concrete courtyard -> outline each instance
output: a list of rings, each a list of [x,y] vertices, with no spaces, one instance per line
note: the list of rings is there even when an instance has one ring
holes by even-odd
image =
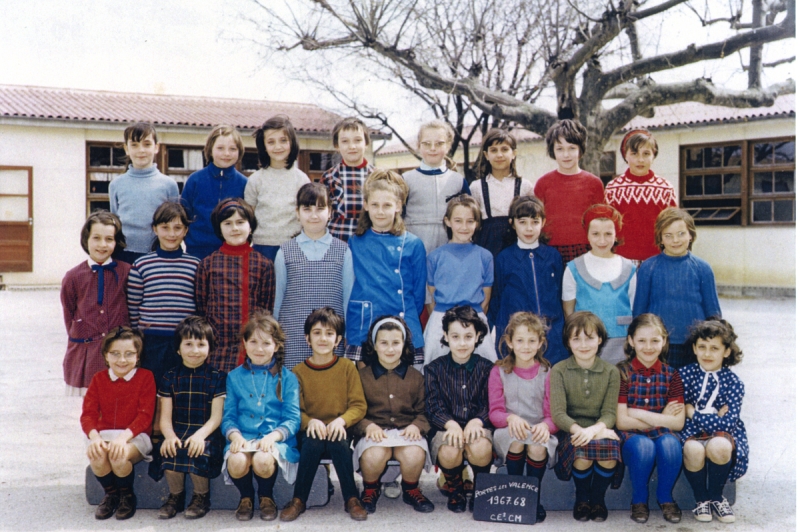
[[[416,514],[399,500],[380,499],[377,512],[364,523],[355,523],[343,512],[339,489],[326,507],[310,510],[294,523],[235,522],[231,511],[213,511],[200,521],[189,522],[180,515],[167,523],[156,519],[157,510],[140,510],[130,521],[95,521],[94,507],[87,504],[84,495],[84,471],[87,464],[79,421],[81,398],[65,397],[61,365],[67,343],[57,289],[29,291],[0,291],[0,491],[0,530],[25,532],[58,530],[75,531],[104,530],[173,531],[265,529],[272,530],[460,530],[520,530],[514,526],[473,521],[470,514],[455,515],[446,510],[444,499],[434,487],[434,475],[425,475],[422,490],[438,505],[434,514]],[[726,530],[783,532],[796,529],[796,311],[794,299],[778,300],[721,299],[723,314],[736,328],[745,355],[743,363],[734,368],[747,387],[742,415],[748,430],[751,451],[749,472],[737,483],[736,524],[697,523],[684,507],[684,520],[678,525],[667,524],[656,510],[646,525],[633,524],[626,511],[613,511],[605,523],[576,524],[569,512],[549,512],[547,520],[535,528],[542,530]]]

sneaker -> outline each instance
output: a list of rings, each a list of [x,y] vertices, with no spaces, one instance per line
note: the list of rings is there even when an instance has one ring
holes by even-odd
[[[419,488],[414,488],[416,489],[402,492],[402,498],[403,502],[412,506],[415,511],[423,513],[429,513],[434,511],[434,504],[426,497],[422,493]]]
[[[261,520],[267,521],[271,521],[276,519],[278,515],[277,507],[273,499],[269,497],[259,497],[259,502],[260,516]]]
[[[99,520],[103,520],[111,518],[117,510],[120,500],[118,493],[115,491],[110,493],[106,493],[97,508],[95,514],[95,518]]]
[[[395,480],[391,482],[385,483],[383,485],[383,494],[388,498],[395,499],[401,496],[403,492],[399,482]]]
[[[177,494],[170,493],[166,501],[159,510],[158,519],[171,519],[178,513],[184,510],[185,504],[185,492],[181,492]]]
[[[658,503],[662,511],[662,514],[665,520],[672,523],[679,523],[682,518],[682,512],[678,506],[675,502],[668,503]]]
[[[649,518],[650,511],[647,503],[637,503],[631,505],[630,518],[637,523],[641,523],[642,524],[647,522]]]
[[[589,520],[589,516],[592,509],[588,502],[580,501],[581,502],[576,502],[573,509],[573,519],[584,522]]]
[[[136,495],[131,491],[126,491],[121,493],[120,492],[119,505],[116,512],[116,519],[121,520],[132,518],[136,511],[137,503]]]
[[[467,503],[462,486],[458,486],[458,487],[452,490],[448,495],[447,508],[451,511],[457,513],[462,513],[466,511],[467,507]]]
[[[713,519],[711,511],[711,505],[710,501],[702,501],[697,503],[696,508],[692,512],[696,520],[702,522],[709,522]]]
[[[735,516],[730,505],[725,497],[723,496],[721,501],[710,501],[710,505],[714,514],[719,521],[725,523],[733,523],[735,520]]]
[[[193,494],[191,501],[184,514],[185,519],[198,519],[203,517],[210,511],[210,492],[201,494],[197,493]]]
[[[368,488],[363,491],[360,498],[360,501],[365,510],[369,513],[375,513],[376,507],[377,502],[381,495],[381,489],[370,489]]]
[[[242,521],[248,521],[253,518],[254,512],[253,499],[246,497],[241,498],[238,506],[235,512],[235,516],[237,520]]]
[[[546,519],[547,515],[545,508],[540,504],[538,504],[537,507],[537,523],[542,522]]]
[[[599,503],[592,506],[589,516],[589,519],[595,522],[604,522],[608,516],[608,512],[607,508],[604,503]]]

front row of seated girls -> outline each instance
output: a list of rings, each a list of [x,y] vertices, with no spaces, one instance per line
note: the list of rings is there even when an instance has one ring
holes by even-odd
[[[463,305],[444,312],[442,341],[450,353],[426,365],[424,377],[412,366],[416,352],[410,330],[402,318],[383,315],[372,324],[362,349],[365,365],[361,368],[333,354],[343,335],[343,320],[329,307],[314,310],[305,322],[305,335],[313,355],[290,371],[283,366],[284,336],[276,319],[256,312],[241,330],[248,359],[226,376],[205,363],[214,343],[213,329],[200,317],[188,317],[176,328],[176,346],[183,364],[165,374],[158,388],[164,442],[159,448],[170,494],[158,517],[168,519],[185,509],[184,480],[190,474],[195,493],[184,517],[201,518],[209,509],[209,482],[222,470],[242,495],[235,516],[240,520],[253,519],[256,482],[261,519],[291,521],[302,515],[321,459],[329,456],[337,471],[347,512],[357,521],[375,512],[380,495],[380,475],[392,457],[400,462],[404,502],[419,512],[433,512],[434,504],[418,489],[421,471],[436,463],[445,475],[448,509],[458,513],[474,506],[474,495],[462,479],[465,459],[476,475],[490,472],[494,452],[513,474],[542,478],[548,463],[561,480],[573,479],[577,494],[572,517],[581,521],[606,519],[605,493],[624,463],[630,471],[632,486],[631,519],[642,524],[648,520],[648,480],[654,467],[658,470],[657,500],[667,522],[680,522],[682,514],[671,494],[682,464],[697,501],[693,514],[698,521],[733,522],[736,517],[722,493],[726,481],[740,478],[747,469],[748,442],[740,416],[744,385],[728,368],[743,358],[731,326],[719,318],[695,324],[689,339],[698,362],[675,371],[665,363],[669,342],[664,324],[652,313],[637,317],[627,330],[626,359],[616,368],[597,356],[608,338],[602,320],[590,312],[578,311],[567,317],[561,337],[571,357],[551,367],[544,355],[548,338],[545,321],[531,313],[513,313],[501,338],[509,356],[493,364],[474,351],[487,334],[486,324],[472,306]],[[109,333],[101,347],[108,371],[97,372],[85,396],[81,423],[88,440],[87,457],[106,494],[96,512],[97,519],[130,518],[136,512],[132,466],[140,460],[150,460],[150,437],[156,392],[151,372],[139,367],[142,340],[140,332],[123,327]],[[278,514],[272,491],[279,470],[295,486],[292,501]],[[365,488],[359,497],[353,475],[360,469]],[[543,521],[547,512],[539,505],[536,518]],[[221,436],[228,441],[222,462]]]

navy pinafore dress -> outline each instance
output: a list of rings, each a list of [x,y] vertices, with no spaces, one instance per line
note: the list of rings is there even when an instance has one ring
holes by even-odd
[[[491,252],[494,259],[506,245],[505,240],[509,230],[508,215],[502,216],[493,216],[492,213],[488,184],[485,176],[480,178],[483,201],[488,218],[482,220],[477,240],[477,244]],[[514,187],[514,198],[520,196],[521,182],[521,178],[516,177]]]

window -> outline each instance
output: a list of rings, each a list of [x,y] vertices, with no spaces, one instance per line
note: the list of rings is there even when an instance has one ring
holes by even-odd
[[[123,148],[112,143],[92,143],[87,145],[87,211],[91,212],[101,209],[109,209],[108,192],[110,182],[117,176],[125,172],[127,165],[127,158]]]
[[[206,165],[202,147],[194,146],[162,146],[156,160],[162,173],[171,177],[177,182],[180,192],[182,192],[185,182],[192,173],[205,167]]]
[[[715,225],[794,224],[796,219],[795,190],[795,138],[780,138],[775,139],[743,141],[681,147],[681,206],[692,214],[698,224]]]
[[[298,160],[297,162],[299,169],[306,173],[312,181],[319,181],[325,171],[334,166],[334,164],[338,164],[338,159],[335,161],[336,152],[330,151],[309,151],[301,150],[298,155]]]

